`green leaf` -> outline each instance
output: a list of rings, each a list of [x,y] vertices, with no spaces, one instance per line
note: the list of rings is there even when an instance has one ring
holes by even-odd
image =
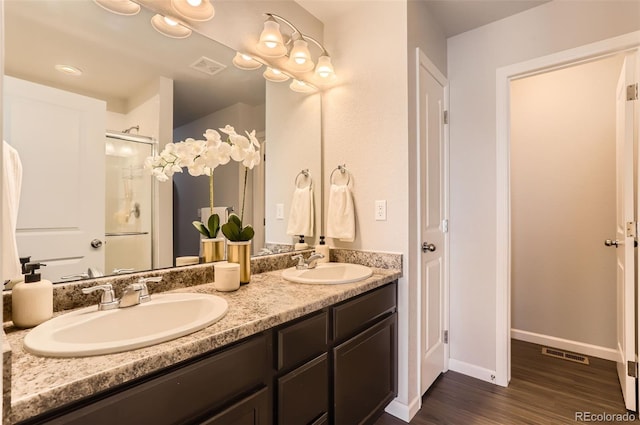
[[[233,213],[229,215],[228,222],[233,222],[240,230],[242,227],[242,222],[240,218],[237,214]]]
[[[203,235],[207,238],[209,238],[211,237],[208,230],[205,225],[201,222],[197,221],[193,221],[192,223],[195,228]]]
[[[222,231],[224,235],[228,240],[236,242],[241,240],[240,237],[240,229],[234,221],[229,220],[226,224],[222,225]]]
[[[251,225],[248,225],[241,231],[240,235],[241,241],[247,241],[251,240],[254,236],[255,232]]]
[[[208,229],[209,233],[211,236],[213,238],[217,237],[218,233],[220,229],[220,219],[218,215],[219,214],[213,214],[209,217],[208,222]]]

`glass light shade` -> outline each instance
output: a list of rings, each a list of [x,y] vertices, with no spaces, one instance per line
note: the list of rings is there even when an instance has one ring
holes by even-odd
[[[171,6],[178,14],[187,19],[194,21],[207,21],[213,18],[215,14],[215,11],[213,6],[209,0],[171,0]]]
[[[152,17],[151,22],[152,27],[162,34],[168,37],[173,38],[185,38],[191,35],[191,29],[185,27],[178,22],[174,19],[169,17],[165,17],[159,14],[157,14]]]
[[[324,79],[328,79],[335,76],[334,69],[329,56],[323,54],[318,60],[317,67],[316,65],[315,73],[319,76]]]
[[[307,42],[301,39],[297,39],[299,40],[295,40],[293,46],[289,55],[289,59],[287,65],[291,69],[300,72],[304,72],[309,71],[313,69],[314,65],[310,57],[310,53],[309,51]]]
[[[237,68],[245,70],[254,70],[260,68],[262,64],[254,59],[254,58],[248,55],[238,52],[237,52],[232,61],[232,62]]]
[[[316,89],[312,86],[302,81],[294,79],[289,86],[291,90],[301,93],[310,93],[315,92]]]
[[[290,77],[283,73],[277,69],[272,69],[274,68],[267,67],[263,74],[264,78],[270,81],[276,82],[280,82],[287,81]]]
[[[94,0],[95,3],[106,10],[116,14],[129,16],[137,14],[141,9],[140,5],[129,0]]]
[[[284,44],[283,39],[279,29],[279,24],[272,18],[269,19],[264,22],[264,28],[261,34],[257,47],[258,51],[268,57],[282,57],[288,52]]]
[[[71,65],[62,64],[58,64],[54,66],[56,70],[67,75],[78,76],[82,75],[82,70],[76,67]]]

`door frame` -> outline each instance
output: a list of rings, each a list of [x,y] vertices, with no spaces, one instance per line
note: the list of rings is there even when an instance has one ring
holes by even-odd
[[[510,178],[510,92],[509,88],[511,80],[580,64],[623,52],[640,48],[640,30],[627,34],[503,67],[496,70],[496,376],[495,383],[506,388],[511,378],[511,243]]]
[[[416,48],[416,90],[419,90],[420,67],[424,67],[443,88],[444,111],[449,111],[449,82],[445,76],[420,48]],[[443,183],[443,193],[442,197],[443,207],[443,216],[445,220],[449,220],[449,190],[450,186],[449,171],[450,167],[449,138],[449,126],[446,122],[444,126],[443,157],[443,167],[442,171]],[[449,330],[449,234],[447,230],[444,235],[443,271],[444,275],[443,298],[443,330]],[[421,350],[422,344],[422,303],[418,301],[416,318],[418,335],[417,342],[418,360],[417,364],[418,372],[417,387],[420,401],[422,397],[421,383],[422,369],[422,354]],[[420,196],[422,184],[420,180],[420,170],[423,165],[421,160],[418,161],[416,193],[417,201],[416,211],[418,224],[418,229],[422,229],[421,200]],[[417,267],[416,273],[417,291],[417,299],[422,300],[422,267]],[[416,119],[416,141],[417,157],[421,159],[419,119]],[[450,343],[444,343],[444,366],[446,372],[449,368]],[[420,264],[421,256],[421,248],[414,246],[417,258],[417,264]],[[416,104],[416,112],[420,113],[419,108]]]

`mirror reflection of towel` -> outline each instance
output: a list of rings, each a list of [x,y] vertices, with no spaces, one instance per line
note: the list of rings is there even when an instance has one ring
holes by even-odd
[[[314,212],[313,191],[311,185],[303,188],[296,188],[293,194],[287,229],[287,234],[292,236],[296,235],[313,236],[314,224]]]
[[[22,179],[22,164],[19,157],[18,152],[5,141],[3,141],[3,198],[2,241],[2,259],[3,263],[2,280],[16,279],[21,277],[21,268],[19,260],[16,237],[16,227],[17,221]]]
[[[347,242],[353,242],[355,238],[355,213],[352,195],[348,185],[340,185],[332,184],[330,188],[330,192],[327,211],[328,212],[327,221],[327,227],[326,236],[332,238]]]

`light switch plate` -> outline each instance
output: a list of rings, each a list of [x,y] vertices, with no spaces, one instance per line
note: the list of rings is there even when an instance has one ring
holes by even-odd
[[[285,219],[284,218],[284,204],[280,203],[278,204],[276,204],[276,219],[281,220]]]
[[[387,207],[386,200],[376,200],[375,203],[375,220],[378,221],[385,221],[387,218]]]

